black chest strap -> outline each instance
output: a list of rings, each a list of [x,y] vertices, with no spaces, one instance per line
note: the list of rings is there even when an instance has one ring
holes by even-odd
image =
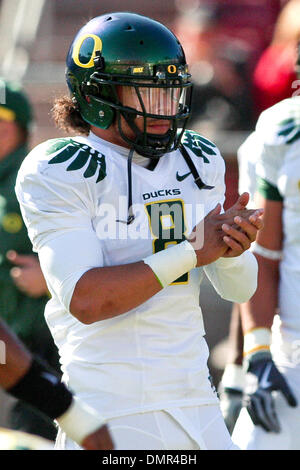
[[[187,164],[194,178],[194,182],[201,191],[203,189],[210,190],[214,188],[214,186],[210,186],[205,184],[202,180],[190,156],[185,147],[181,144],[179,148],[183,157]]]

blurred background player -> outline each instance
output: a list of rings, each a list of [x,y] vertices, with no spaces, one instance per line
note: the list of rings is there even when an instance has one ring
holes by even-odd
[[[0,321],[1,356],[0,361],[0,386],[14,396],[21,399],[41,412],[51,420],[56,420],[65,430],[67,434],[86,450],[108,450],[113,449],[113,444],[103,419],[96,411],[90,408],[73,396],[71,392],[61,383],[60,378],[47,364],[32,356],[16,336],[11,333],[4,323]],[[0,429],[0,449],[13,450],[21,449],[40,450],[53,449],[53,442],[25,433]]]
[[[299,18],[300,4],[299,0],[290,0],[282,9],[277,19],[271,43],[263,52],[255,68],[253,76],[253,100],[255,112],[259,114],[265,109],[287,97],[299,95],[299,74],[295,63],[298,57],[299,62],[298,45],[300,34],[300,22]],[[242,404],[242,392],[244,384],[244,371],[242,365],[243,336],[238,304],[233,307],[229,332],[226,367],[220,386],[221,404],[224,417],[231,432]],[[256,138],[254,133],[241,145],[237,152],[239,171],[239,193],[246,191],[250,193],[249,207],[257,207],[254,198],[257,182],[256,165],[259,151],[254,151]]]
[[[299,230],[300,214],[298,209],[300,172],[299,140],[300,132],[300,98],[296,96],[278,103],[261,114],[255,132],[247,140],[241,148],[242,161],[252,160],[252,169],[255,168],[257,191],[256,202],[265,208],[264,218],[265,224],[253,248],[259,263],[259,283],[257,291],[251,300],[246,304],[241,306],[241,311],[244,334],[244,352],[247,369],[251,374],[246,374],[244,408],[242,409],[233,433],[233,438],[243,449],[300,449],[298,420],[294,408],[299,402],[299,380],[300,376],[299,361],[300,334],[298,317],[299,267]],[[229,379],[225,376],[224,385]],[[253,375],[257,380],[252,383]],[[299,66],[299,49],[297,67]],[[229,421],[233,418],[232,412]],[[248,177],[252,178],[249,172]]]
[[[17,173],[22,162],[28,151],[28,146],[33,120],[32,107],[26,95],[18,84],[0,78],[0,91],[1,95],[0,110],[0,315],[31,351],[46,359],[55,369],[59,371],[57,350],[52,339],[43,315],[45,305],[49,297],[46,284],[40,268],[37,256],[33,255],[32,248],[20,211],[19,205],[16,199],[14,188]],[[49,439],[54,439],[56,434],[53,424],[29,408],[23,402],[18,402],[13,407],[10,413],[10,420],[9,424],[12,428],[39,434]]]
[[[300,277],[299,240],[300,217],[299,204],[300,159],[299,144],[300,100],[297,96],[281,102],[262,113],[257,125],[255,147],[251,146],[249,152],[257,151],[258,201],[265,209],[265,226],[254,248],[260,267],[259,283],[257,291],[249,303],[241,306],[242,321],[244,333],[244,352],[249,371],[257,377],[257,382],[250,388],[247,384],[245,400],[248,412],[243,407],[232,435],[243,448],[252,449],[300,449],[298,413],[293,409],[299,402],[300,378],[299,355],[300,328],[298,311],[299,307],[298,298]],[[277,308],[279,314],[273,324],[273,318]],[[272,336],[270,329],[272,325]]]

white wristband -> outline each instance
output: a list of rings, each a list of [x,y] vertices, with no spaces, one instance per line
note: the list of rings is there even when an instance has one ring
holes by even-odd
[[[59,425],[69,438],[81,445],[82,441],[90,434],[94,432],[103,425],[105,424],[105,421],[101,415],[99,415],[97,411],[87,405],[79,399],[77,397],[73,397],[73,400],[68,410],[56,420]]]
[[[269,351],[271,342],[271,333],[270,329],[261,327],[262,328],[256,328],[247,332],[244,337],[244,356],[248,356],[259,351]]]
[[[149,265],[156,276],[162,287],[166,287],[178,278],[192,269],[196,267],[197,261],[197,257],[194,249],[190,243],[187,240],[185,241],[149,256],[143,259],[144,263]]]
[[[264,247],[260,245],[256,242],[253,242],[251,246],[251,251],[265,258],[272,260],[281,260],[282,258],[282,251],[271,250]]]

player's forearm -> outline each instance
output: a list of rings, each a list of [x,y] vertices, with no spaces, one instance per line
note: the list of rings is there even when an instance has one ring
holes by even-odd
[[[0,386],[7,389],[13,386],[25,375],[29,368],[32,360],[32,356],[23,346],[15,335],[9,331],[0,319],[0,339],[4,347],[4,364],[0,363]]]
[[[254,295],[248,302],[241,305],[242,324],[244,332],[260,327],[271,328],[278,303],[278,284],[279,278],[278,261],[269,260],[258,255],[256,255],[258,262],[258,287]]]
[[[254,293],[257,287],[257,263],[254,256],[248,250],[239,256],[232,258],[219,258],[216,262],[212,263],[205,267],[205,272],[220,296],[226,300],[241,303],[249,299]]]
[[[197,255],[188,240],[146,257],[138,262],[124,265],[94,268],[89,270],[80,278],[75,287],[70,304],[70,312],[83,323],[88,324],[120,315],[140,305],[149,299],[163,288],[168,286],[179,277],[196,267],[197,261]]]
[[[78,282],[75,288],[70,305],[70,310],[73,315],[83,323],[88,324],[120,315],[138,306],[150,298],[162,289],[162,287],[151,268],[142,261],[125,265],[96,268],[85,273]]]

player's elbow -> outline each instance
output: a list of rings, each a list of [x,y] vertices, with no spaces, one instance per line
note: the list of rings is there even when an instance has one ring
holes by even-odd
[[[78,320],[82,323],[88,325],[95,323],[95,322],[110,318],[114,315],[114,307],[113,302],[108,299],[104,298],[103,296],[95,298],[90,291],[82,293],[80,289],[75,289],[71,300],[70,307],[70,313]]]
[[[80,297],[77,295],[73,295],[70,305],[70,311],[73,316],[82,323],[88,325],[93,323],[96,321],[94,318],[89,299]]]
[[[83,324],[89,325],[101,319],[101,312],[102,308],[101,303],[101,298],[95,298],[95,294],[96,290],[91,282],[91,271],[87,271],[79,280],[76,285],[73,292],[69,306],[69,310],[72,315]]]
[[[88,325],[93,323],[102,319],[102,306],[101,301],[98,297],[96,300],[91,289],[86,289],[82,282],[80,280],[76,286],[73,293],[70,304],[69,309],[71,314],[78,320],[82,323]]]

